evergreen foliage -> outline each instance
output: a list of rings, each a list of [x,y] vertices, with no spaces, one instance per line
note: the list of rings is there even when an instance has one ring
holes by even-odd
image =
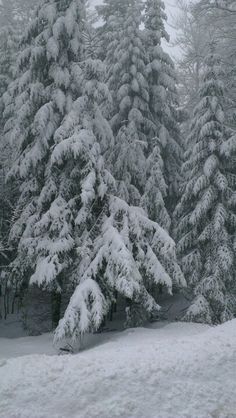
[[[166,232],[156,223],[149,220],[144,211],[137,207],[130,206],[123,200],[116,196],[116,182],[109,172],[105,168],[102,153],[106,154],[107,147],[112,147],[114,141],[112,132],[109,125],[100,110],[100,103],[109,99],[109,93],[101,78],[105,75],[103,65],[97,60],[87,59],[86,64],[84,93],[76,102],[77,109],[65,119],[65,125],[61,128],[64,139],[56,147],[52,155],[52,160],[61,165],[68,159],[70,172],[74,174],[71,180],[71,186],[65,190],[71,190],[70,201],[70,206],[74,215],[74,236],[76,251],[76,255],[71,266],[71,280],[75,285],[75,290],[64,316],[56,330],[55,342],[71,337],[75,339],[87,332],[98,328],[119,294],[131,302],[131,322],[134,326],[136,319],[132,308],[135,303],[139,310],[139,323],[160,308],[152,295],[152,289],[161,285],[170,293],[174,282],[178,286],[184,285],[184,280],[176,262],[175,245]],[[74,128],[71,132],[71,124],[74,120]],[[74,167],[70,165],[73,158]],[[79,114],[83,116],[80,121]],[[68,132],[72,135],[69,139]]]
[[[236,249],[236,165],[234,45],[230,40],[235,28],[233,1],[222,9],[222,2],[213,3],[203,0],[185,9],[187,22],[177,42],[189,42],[182,62],[182,74],[187,75],[184,102],[191,108],[196,103],[192,121],[181,127],[175,65],[163,45],[170,40],[165,27],[166,19],[163,0],[105,0],[97,9],[101,24],[98,28],[88,0],[43,0],[32,15],[29,0],[2,0],[0,6],[0,201],[0,289],[11,302],[5,310],[6,315],[18,296],[26,304],[25,321],[34,333],[51,328],[56,329],[54,343],[61,346],[63,340],[77,341],[85,334],[99,330],[119,305],[125,326],[139,326],[160,310],[161,293],[171,294],[186,286],[186,282],[178,262],[178,256],[187,281],[187,294],[193,300],[183,320],[216,324],[235,317],[236,311],[235,253]],[[225,27],[227,20],[233,24],[224,31],[217,48],[220,56],[216,55],[214,42],[204,62],[199,55],[205,55],[209,39],[221,33],[214,21],[214,15]],[[200,22],[210,26],[203,38],[198,26]],[[171,230],[177,240],[177,256],[175,241],[169,236]],[[190,135],[183,139],[190,126]],[[199,87],[200,74],[203,81]]]
[[[110,0],[98,9],[105,22],[102,28],[103,40],[106,46],[106,61],[108,69],[108,83],[114,102],[111,123],[115,138],[115,146],[113,152],[109,156],[114,174],[119,183],[119,190],[120,196],[133,204],[141,205],[152,219],[168,230],[170,226],[170,217],[166,209],[166,202],[167,194],[170,189],[166,165],[163,158],[166,147],[168,133],[161,121],[160,114],[164,112],[164,106],[169,108],[167,104],[160,107],[157,115],[157,100],[157,93],[161,91],[165,96],[170,86],[166,80],[165,86],[161,86],[160,77],[154,76],[155,66],[159,66],[159,70],[165,80],[164,67],[164,58],[172,65],[171,61],[161,48],[160,44],[162,36],[160,32],[164,31],[162,9],[155,10],[156,4],[146,3],[146,14],[147,26],[151,24],[151,30],[143,30],[141,24],[143,20],[144,6],[142,2],[132,2],[128,4],[122,0],[116,4]],[[155,87],[153,83],[153,76],[155,80]]]
[[[178,220],[177,234],[179,238],[178,243],[178,251],[182,259],[183,270],[186,275],[189,287],[193,292],[196,298],[186,315],[184,319],[215,323],[219,323],[232,318],[235,314],[235,254],[234,241],[236,220],[234,202],[235,176],[231,175],[228,164],[229,156],[234,147],[229,139],[230,133],[225,124],[224,108],[225,104],[224,86],[221,80],[222,67],[220,57],[211,51],[205,61],[205,68],[202,85],[199,92],[200,98],[199,102],[195,109],[189,142],[192,148],[189,152],[189,156],[184,165],[184,170],[187,177],[187,183],[181,201],[177,207],[175,215]]]
[[[177,81],[173,62],[169,55],[163,49],[162,44],[163,40],[169,43],[169,36],[165,29],[165,22],[167,18],[165,12],[165,7],[162,0],[147,0],[145,4],[144,24],[145,30],[145,44],[148,57],[147,70],[147,80],[149,88],[150,103],[149,105],[152,118],[155,124],[155,135],[158,140],[158,145],[160,148],[160,154],[164,164],[162,171],[167,187],[165,192],[160,186],[160,190],[163,197],[170,216],[172,213],[179,196],[179,190],[181,177],[180,172],[183,156],[183,142],[178,121],[178,99],[176,85]],[[157,140],[150,144],[150,153],[156,153],[155,148]],[[168,213],[166,212],[164,218],[165,220],[164,225],[169,226],[170,218],[168,222]],[[154,184],[158,185],[157,178],[153,181],[152,189],[154,193]],[[163,207],[162,212],[166,209]]]
[[[126,38],[116,49],[115,55],[123,60],[122,65],[130,64],[131,70],[131,87],[123,81],[119,87],[119,102],[126,87],[131,102],[126,111],[120,105],[120,112],[113,117],[112,125],[116,133],[115,140],[111,128],[104,114],[108,106],[112,107],[112,97],[105,82],[106,70],[103,63],[97,59],[93,41],[93,31],[87,26],[85,5],[83,1],[71,0],[57,1],[45,0],[38,9],[23,39],[23,47],[18,59],[17,76],[4,96],[6,124],[5,129],[6,138],[14,145],[17,154],[8,179],[19,179],[20,185],[15,220],[9,235],[9,242],[16,250],[16,256],[10,267],[12,281],[19,286],[37,285],[54,293],[54,319],[59,316],[61,299],[59,295],[69,288],[73,296],[56,332],[55,341],[68,337],[76,338],[83,333],[96,329],[100,326],[117,293],[132,302],[148,315],[159,308],[153,294],[160,284],[171,294],[173,284],[181,287],[185,282],[176,260],[175,245],[169,235],[140,208],[132,205],[140,203],[146,177],[145,130],[151,131],[153,124],[148,117],[148,86],[145,81],[145,51],[141,39],[139,26],[142,7],[141,2],[127,7],[124,23]],[[127,59],[123,55],[124,50],[132,39]],[[151,154],[148,169],[152,170],[151,159],[155,160],[155,155]],[[110,77],[119,75],[119,71],[113,73],[109,67]],[[127,140],[130,145],[129,153],[125,148]],[[127,114],[127,121],[124,125],[122,120]],[[145,318],[140,314],[139,323]]]
[[[113,116],[111,122],[112,127],[115,138],[115,144],[114,148],[110,154],[110,158],[114,174],[118,182],[119,196],[132,204],[139,205],[143,193],[146,180],[146,162],[145,149],[147,145],[147,131],[152,124],[150,117],[148,104],[149,100],[148,87],[145,77],[145,48],[142,40],[140,27],[142,20],[142,15],[143,5],[141,1],[136,2],[132,1],[129,5],[123,2],[122,16],[119,7],[109,21],[110,29],[110,40],[107,46],[107,54],[106,61],[108,68],[108,86],[113,96],[114,104]],[[113,2],[110,5],[114,7]]]
[[[69,243],[70,239],[66,224],[68,211],[66,203],[61,196],[51,208],[50,203],[57,190],[57,175],[53,173],[50,178],[50,154],[55,143],[54,136],[55,132],[60,126],[65,115],[70,109],[81,88],[80,69],[78,62],[81,58],[83,45],[81,39],[84,26],[84,11],[83,2],[71,1],[64,1],[56,2],[46,0],[38,9],[22,41],[22,51],[18,57],[17,78],[13,82],[4,96],[5,106],[4,116],[8,119],[5,126],[6,138],[16,151],[16,157],[9,174],[9,179],[16,179],[20,182],[19,191],[20,195],[16,207],[16,217],[9,236],[9,244],[15,248],[16,256],[11,266],[12,280],[19,282],[28,282],[30,276],[35,272],[32,281],[43,285],[46,274],[48,283],[64,268],[59,259],[60,248],[55,249],[57,242],[51,247],[51,259],[47,248],[48,242],[46,238],[50,237],[52,243],[56,237]],[[37,256],[40,251],[44,254],[44,258]],[[60,289],[60,285],[56,282],[56,290]],[[42,269],[38,278],[39,264]],[[52,270],[44,270],[49,266]]]

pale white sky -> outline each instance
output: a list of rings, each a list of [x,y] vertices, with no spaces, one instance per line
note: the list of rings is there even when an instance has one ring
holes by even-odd
[[[176,0],[164,0],[164,1],[166,8],[166,12],[168,17],[167,30],[171,38],[172,43],[173,42],[175,38],[175,31],[173,27],[172,28],[173,19],[178,13],[178,9],[176,5]],[[181,52],[177,49],[179,48],[174,48],[171,46],[167,46],[169,52],[173,58],[178,57],[180,53]],[[102,0],[90,0],[92,6],[103,3],[102,2]]]

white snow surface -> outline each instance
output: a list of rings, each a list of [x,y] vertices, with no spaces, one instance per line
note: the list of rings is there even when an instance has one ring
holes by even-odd
[[[236,418],[236,319],[214,328],[203,325],[184,323],[158,323],[147,328],[131,329],[121,332],[97,335],[97,344],[75,355],[60,356],[53,354],[50,334],[39,337],[29,337],[14,339],[0,338],[0,418],[7,418],[132,418]],[[25,355],[31,350],[32,355]]]

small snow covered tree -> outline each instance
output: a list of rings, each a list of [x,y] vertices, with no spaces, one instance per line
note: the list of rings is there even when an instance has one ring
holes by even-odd
[[[147,80],[149,88],[150,103],[149,105],[152,118],[156,126],[155,135],[159,142],[155,141],[151,144],[151,152],[156,153],[156,147],[160,147],[160,155],[164,164],[161,168],[167,187],[160,187],[159,189],[165,202],[162,210],[165,214],[164,218],[165,220],[164,225],[168,226],[170,222],[165,205],[167,206],[169,212],[172,212],[176,204],[179,193],[180,173],[182,158],[182,150],[183,146],[178,125],[178,112],[177,114],[178,101],[176,85],[176,76],[173,62],[168,54],[162,49],[162,40],[169,41],[169,36],[166,31],[164,23],[167,18],[165,12],[165,7],[162,0],[146,0],[145,5],[144,23],[145,31],[144,29],[145,48],[147,52]],[[154,194],[158,184],[157,178],[152,181],[153,184],[152,189]],[[161,180],[159,184],[164,184]]]
[[[184,166],[184,170],[187,176],[187,183],[181,201],[177,207],[175,215],[178,221],[177,233],[179,238],[178,243],[178,251],[182,259],[182,264],[189,286],[196,298],[186,314],[185,319],[214,323],[220,323],[233,317],[236,309],[235,276],[235,252],[234,243],[236,220],[233,204],[234,199],[235,179],[228,171],[227,154],[232,148],[233,141],[228,143],[228,130],[225,124],[224,107],[225,103],[224,88],[220,78],[222,69],[220,58],[212,51],[205,60],[205,70],[202,85],[199,92],[200,100],[195,109],[190,138],[192,149],[189,153],[189,157]]]

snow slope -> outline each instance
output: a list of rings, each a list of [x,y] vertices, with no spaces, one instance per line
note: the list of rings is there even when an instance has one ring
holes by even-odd
[[[113,334],[99,345],[73,356],[34,355],[9,359],[0,359],[0,418],[7,418],[130,418],[231,418],[236,417],[236,320],[215,328],[195,324],[175,323],[148,328],[137,329]],[[32,342],[32,351],[34,342],[35,347],[42,345],[42,337],[33,337]],[[17,339],[13,343],[21,345],[23,339]],[[45,343],[45,351],[48,352],[47,337]],[[8,340],[9,346],[14,340]]]

